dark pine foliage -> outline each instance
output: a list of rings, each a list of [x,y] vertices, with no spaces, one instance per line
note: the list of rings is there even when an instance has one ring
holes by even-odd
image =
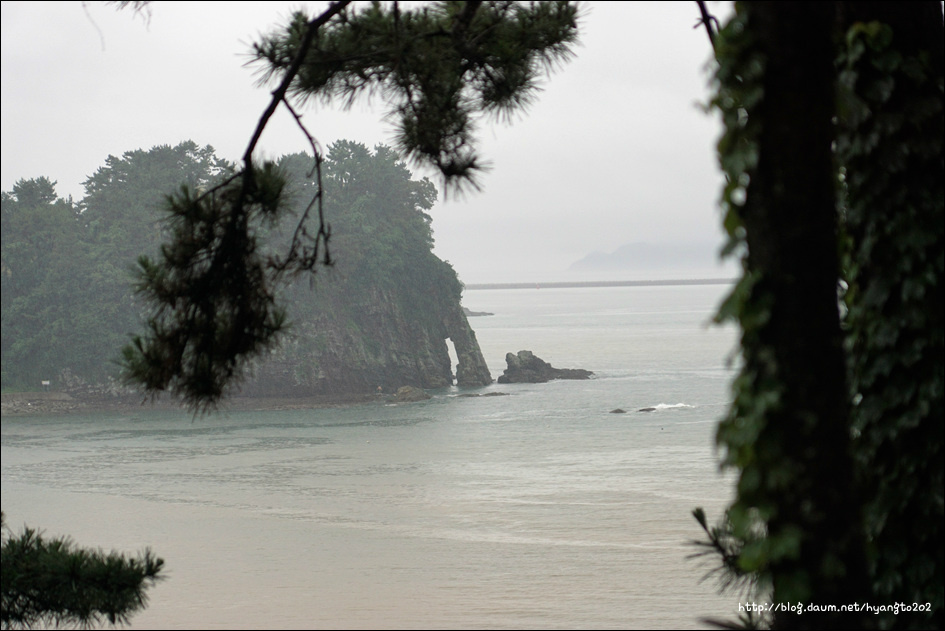
[[[67,538],[46,539],[37,530],[26,528],[20,535],[13,535],[3,524],[0,590],[0,627],[5,628],[31,628],[37,626],[75,626],[86,628],[101,624],[127,624],[132,616],[146,606],[148,588],[162,578],[163,561],[147,550],[136,558],[127,558],[119,553],[80,548]]]

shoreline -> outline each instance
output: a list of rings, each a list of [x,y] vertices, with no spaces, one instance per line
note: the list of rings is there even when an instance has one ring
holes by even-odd
[[[92,398],[76,397],[60,392],[13,392],[2,394],[2,417],[56,416],[75,414],[90,414],[106,412],[121,413],[131,413],[145,409],[156,410],[178,410],[185,413],[193,413],[179,401],[168,398],[149,400],[136,395],[104,398]],[[224,413],[236,411],[273,411],[293,409],[308,409],[371,404],[389,401],[389,395],[363,394],[348,394],[344,395],[317,395],[293,397],[226,397],[212,413]]]

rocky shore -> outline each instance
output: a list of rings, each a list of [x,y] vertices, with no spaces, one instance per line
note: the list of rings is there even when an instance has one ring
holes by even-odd
[[[79,398],[58,392],[24,392],[2,394],[2,417],[41,416],[52,416],[69,414],[112,413],[133,412],[145,409],[180,410],[186,412],[186,408],[176,401],[169,399],[159,399],[155,401],[146,401],[138,396],[131,396],[100,398]],[[302,397],[234,397],[224,400],[220,407],[220,412],[237,411],[305,409],[376,403],[387,403],[390,399],[388,395],[365,394],[336,395],[325,395]]]

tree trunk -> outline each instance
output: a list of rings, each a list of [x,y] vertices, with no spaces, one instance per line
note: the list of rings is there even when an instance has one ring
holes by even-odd
[[[839,270],[834,166],[832,153],[834,104],[833,32],[835,3],[753,2],[744,4],[764,62],[763,100],[752,114],[761,120],[757,169],[752,173],[743,214],[748,247],[747,270],[755,278],[754,299],[768,308],[768,320],[757,329],[757,350],[748,357],[760,381],[777,384],[778,403],[769,410],[755,444],[758,505],[767,506],[768,539],[771,545],[769,567],[775,603],[833,605],[865,601],[865,567],[860,529],[860,506],[854,494],[845,367],[839,318],[837,284]],[[811,612],[775,613],[775,628],[820,628],[857,626],[855,614]]]

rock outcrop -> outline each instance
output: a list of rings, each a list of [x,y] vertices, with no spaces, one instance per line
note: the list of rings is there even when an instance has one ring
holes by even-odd
[[[542,383],[557,379],[587,379],[594,374],[590,371],[581,369],[557,369],[527,350],[522,350],[517,354],[507,353],[506,358],[507,367],[502,376],[497,379],[498,383]]]
[[[480,311],[473,311],[463,306],[463,313],[468,317],[474,317],[491,316],[495,313]]]
[[[403,403],[416,402],[430,399],[432,397],[422,389],[412,386],[403,386],[398,389],[392,399],[393,402],[398,403]]]

